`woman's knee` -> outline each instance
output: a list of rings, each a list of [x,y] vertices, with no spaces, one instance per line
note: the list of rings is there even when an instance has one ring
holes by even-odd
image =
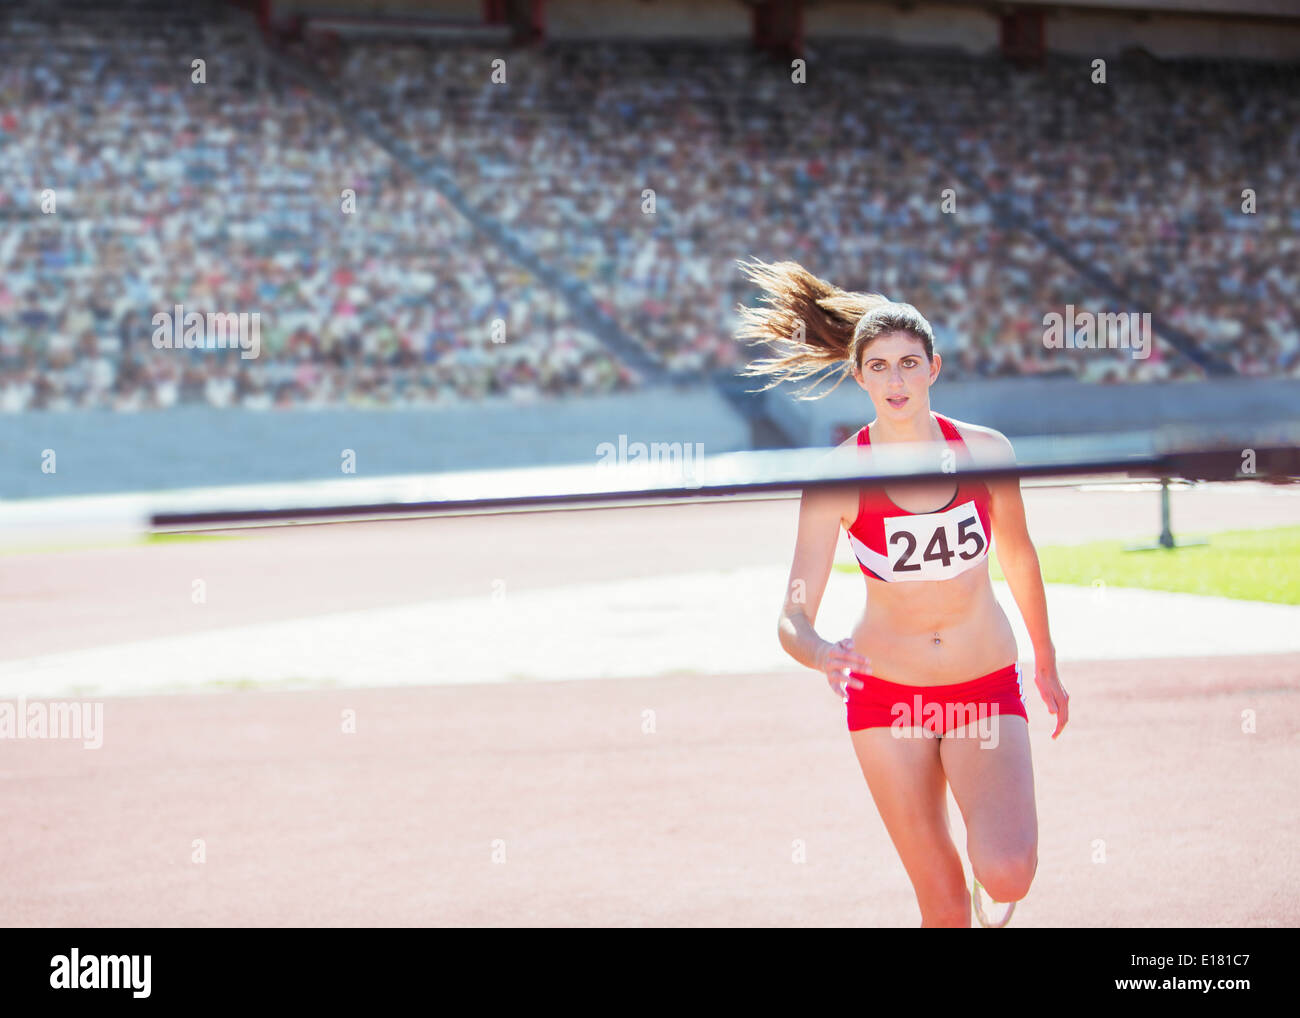
[[[1037,863],[1037,845],[1030,844],[1021,848],[1000,849],[977,858],[972,854],[971,864],[977,880],[993,900],[1003,902],[1017,901],[1026,896],[1036,873]]]

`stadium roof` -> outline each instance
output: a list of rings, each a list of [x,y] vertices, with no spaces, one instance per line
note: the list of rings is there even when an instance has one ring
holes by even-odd
[[[964,5],[983,8],[1004,7],[1008,10],[1035,7],[1053,9],[1090,9],[1113,12],[1153,13],[1172,15],[1209,15],[1252,18],[1257,17],[1300,20],[1300,4],[1295,0],[1018,0],[1003,5],[990,4],[989,0],[936,0],[943,6]],[[843,0],[804,0],[806,8],[814,8],[823,2],[843,3]],[[910,6],[925,7],[925,0],[920,0]],[[756,0],[746,0],[751,6]]]

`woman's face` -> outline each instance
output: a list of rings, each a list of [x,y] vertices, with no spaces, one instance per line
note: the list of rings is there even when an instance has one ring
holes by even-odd
[[[928,389],[940,373],[941,357],[936,353],[932,361],[927,359],[924,346],[919,339],[905,332],[890,332],[879,336],[867,345],[863,354],[861,371],[855,377],[871,399],[878,416],[901,420],[920,412],[928,412]]]

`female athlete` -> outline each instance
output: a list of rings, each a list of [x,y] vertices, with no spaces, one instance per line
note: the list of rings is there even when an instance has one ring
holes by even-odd
[[[946,789],[950,785],[967,828],[967,853],[976,882],[994,901],[1013,904],[1027,894],[1037,866],[1037,819],[1025,704],[1013,631],[993,592],[986,558],[992,541],[1034,647],[1035,683],[1061,733],[1068,719],[1068,697],[1058,678],[1038,558],[1027,531],[1018,479],[976,482],[959,475],[955,483],[891,485],[883,489],[805,491],[801,498],[796,547],[779,625],[780,644],[797,661],[825,674],[832,689],[845,703],[849,731],[863,775],[916,893],[923,927],[969,927],[972,901],[949,826]],[[846,292],[813,276],[795,262],[741,265],[767,295],[765,309],[741,308],[740,338],[769,344],[779,355],[754,361],[742,373],[774,378],[765,388],[828,370],[854,379],[871,400],[876,418],[843,444],[879,450],[897,443],[947,443],[894,449],[950,449],[952,462],[1009,462],[1012,446],[1000,432],[936,415],[930,408],[930,388],[942,370],[930,326],[914,307],[876,295]],[[843,526],[865,577],[867,606],[850,639],[824,641],[813,628]]]

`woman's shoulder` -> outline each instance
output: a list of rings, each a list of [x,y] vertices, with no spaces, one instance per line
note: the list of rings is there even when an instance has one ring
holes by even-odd
[[[817,494],[819,502],[836,507],[835,511],[840,517],[841,526],[851,528],[860,514],[860,491],[849,487],[837,487],[820,489]],[[860,433],[865,429],[865,426],[850,434],[834,448],[838,450],[858,446]],[[843,461],[838,461],[842,466]],[[863,453],[869,451],[864,449]]]
[[[949,417],[945,417],[954,427],[965,442],[974,459],[984,462],[1014,462],[1014,450],[1011,443],[1005,435],[995,429],[962,421]]]

